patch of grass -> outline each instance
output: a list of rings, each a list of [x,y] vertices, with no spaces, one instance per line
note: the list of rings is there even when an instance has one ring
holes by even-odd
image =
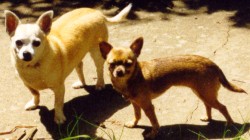
[[[203,139],[208,140],[208,138],[207,138],[200,132],[198,132],[198,133],[192,130],[188,129],[189,131],[197,135],[197,140]]]
[[[247,122],[243,117],[242,114],[238,109],[240,116],[241,114],[241,117],[244,123],[242,127],[240,129],[236,128],[235,126],[235,129],[237,129],[237,133],[238,132],[234,139],[232,140],[244,140],[244,138],[242,138],[242,136],[247,125],[246,121]]]
[[[246,127],[247,123],[244,123],[242,127],[239,129],[238,128],[234,126],[234,127],[237,131],[237,134],[231,139],[234,140],[247,140],[241,136],[243,135],[243,134]],[[207,140],[210,138],[208,138],[203,134],[200,132],[196,132],[192,130],[188,130],[191,132],[197,135],[197,138],[198,140],[203,139]],[[223,132],[222,139],[226,139],[227,135],[228,134],[232,131],[226,127],[225,128]]]
[[[77,140],[81,138],[81,139],[85,139],[88,140],[86,139],[91,140],[93,139],[89,136],[87,135],[77,135],[79,136],[74,136],[61,139],[62,140]]]
[[[242,115],[243,114],[239,111],[240,116],[241,114],[241,119],[242,119],[244,123],[240,129],[239,129],[235,126],[233,124],[233,128],[236,130],[237,134],[231,139],[234,140],[248,140],[242,137],[244,136],[241,135],[243,135],[248,124],[247,125],[248,120],[247,122]],[[204,135],[200,132],[196,132],[192,130],[188,130],[191,132],[197,135],[198,139],[197,137],[198,140],[203,139],[207,140],[210,139],[204,136],[206,135]],[[231,130],[225,126],[222,137],[222,139],[226,139],[227,135],[232,132],[231,131]]]
[[[243,134],[246,126],[246,122],[240,129],[239,131],[237,128],[236,128],[238,132],[234,138],[232,139],[235,140],[244,140],[246,139],[242,137]]]
[[[80,115],[75,115],[75,117],[74,121],[71,121],[68,126],[67,129],[66,136],[60,140],[77,140],[81,139],[90,140],[96,140],[99,138],[94,138],[86,134],[80,134],[79,129],[79,123],[80,121],[85,123],[89,125],[91,127],[93,127],[102,131],[104,136],[108,136],[108,140],[120,140],[122,136],[124,130],[124,126],[121,133],[117,138],[113,130],[108,128],[103,128],[88,121],[84,119],[83,120],[82,114]],[[233,125],[233,128],[236,130],[237,134],[232,138],[230,139],[235,140],[248,140],[241,135],[243,135],[248,124],[247,121],[244,120],[241,113],[239,112],[242,118],[243,122],[245,122],[240,129]],[[196,135],[197,135],[197,140],[210,140],[205,135],[200,132],[196,132],[192,130],[188,129],[188,130]],[[227,136],[232,132],[229,127],[228,129],[225,125],[221,140],[222,139],[227,139]],[[59,132],[61,137],[63,137],[63,133]],[[60,128],[59,129],[60,131]]]
[[[113,130],[108,128],[103,129],[103,128],[88,121],[84,119],[83,120],[82,113],[80,116],[76,115],[75,116],[75,120],[74,124],[73,121],[70,122],[67,128],[66,137],[61,139],[62,140],[75,140],[82,139],[91,140],[95,140],[99,138],[94,138],[86,134],[79,134],[79,123],[80,121],[85,123],[89,125],[91,127],[93,127],[100,130],[105,134],[102,135],[106,135],[108,138],[108,140],[119,140],[121,139],[123,132],[124,128],[124,126],[120,135],[117,139],[116,135],[115,135]],[[61,136],[63,135],[61,134],[63,133],[59,132]],[[73,127],[70,126],[73,125]],[[60,131],[60,128],[59,129]]]

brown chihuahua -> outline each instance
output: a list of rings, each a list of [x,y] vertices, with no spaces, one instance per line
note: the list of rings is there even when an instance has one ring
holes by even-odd
[[[204,103],[206,108],[207,118],[201,120],[204,121],[212,121],[211,108],[214,108],[220,111],[224,116],[229,124],[234,123],[228,112],[226,107],[217,100],[217,93],[221,84],[226,88],[232,91],[246,93],[244,90],[228,82],[228,81],[220,68],[210,60],[201,56],[191,55],[186,55],[162,58],[149,61],[139,62],[137,60],[143,45],[143,38],[137,38],[129,48],[114,48],[106,42],[102,42],[99,44],[102,55],[105,58],[109,68],[112,83],[114,88],[126,98],[130,100],[134,108],[135,116],[134,120],[124,125],[127,127],[134,127],[138,122],[141,117],[141,110],[142,108],[152,125],[152,131],[145,136],[148,138],[154,138],[158,132],[159,126],[151,100],[159,96],[172,86],[185,86],[190,87],[193,91]]]

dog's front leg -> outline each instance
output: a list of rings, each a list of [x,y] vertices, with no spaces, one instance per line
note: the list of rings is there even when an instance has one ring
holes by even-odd
[[[151,139],[155,138],[156,134],[157,135],[159,128],[159,124],[157,119],[156,116],[154,109],[154,107],[151,101],[145,101],[141,104],[143,105],[141,106],[144,111],[146,115],[149,119],[152,125],[152,129],[151,132],[145,135],[146,138],[150,138]]]
[[[126,123],[125,126],[129,128],[132,128],[137,125],[137,124],[141,117],[141,108],[139,106],[132,102],[132,106],[133,104],[135,118],[133,120]]]
[[[55,95],[55,102],[54,106],[55,112],[54,120],[57,124],[61,124],[65,122],[66,120],[66,118],[63,112],[64,98],[65,91],[65,87],[63,83],[62,85],[56,87],[52,89]]]
[[[26,110],[32,110],[36,108],[37,108],[38,105],[40,101],[40,95],[38,91],[34,89],[29,87],[30,86],[26,86],[30,91],[32,93],[33,97],[27,104],[26,102],[25,109]]]

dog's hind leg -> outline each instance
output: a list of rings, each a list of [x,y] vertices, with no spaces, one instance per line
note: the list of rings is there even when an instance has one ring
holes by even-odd
[[[212,107],[207,103],[207,99],[205,98],[217,98],[217,95],[212,94],[208,93],[211,91],[207,91],[206,88],[207,87],[200,86],[200,87],[198,86],[194,88],[192,88],[192,91],[201,99],[205,106],[206,110],[206,116],[202,116],[200,119],[201,121],[208,122],[212,120],[212,114],[211,116]]]
[[[226,119],[228,124],[234,123],[233,122],[233,121],[227,110],[226,106],[225,106],[218,101],[217,97],[219,88],[220,88],[220,84],[218,80],[217,82],[217,79],[211,79],[210,82],[204,82],[208,84],[201,86],[200,86],[199,90],[196,91],[199,93],[198,95],[200,98],[205,104],[207,112],[208,118],[208,120],[211,116],[211,107],[216,109],[219,110]]]
[[[221,104],[217,99],[218,98],[204,98],[204,103],[205,101],[207,105],[208,103],[209,108],[208,106],[208,109],[206,105],[207,112],[208,112],[210,112],[210,115],[209,113],[207,114],[209,115],[211,116],[211,107],[216,109],[219,110],[220,114],[221,112],[222,114],[226,119],[228,124],[232,124],[234,122],[231,117],[225,105]],[[208,116],[208,120],[209,118],[209,116]],[[210,119],[211,120],[213,118]]]
[[[227,125],[228,123],[229,125],[233,123],[234,123],[234,122],[229,114],[229,113],[225,105],[222,104],[216,99],[212,101],[210,101],[211,106],[216,109],[220,111],[218,112],[221,112],[224,117],[225,117],[227,121]]]
[[[104,79],[103,74],[104,64],[105,60],[103,59],[100,51],[98,45],[97,47],[93,47],[90,51],[90,54],[93,60],[96,67],[97,77],[96,89],[99,90],[103,89],[105,85],[104,84]]]
[[[85,85],[85,80],[83,72],[83,62],[81,61],[76,67],[75,69],[79,78],[79,81],[74,83],[72,86],[75,90],[76,89],[83,88]]]
[[[40,95],[38,91],[27,86],[31,93],[32,93],[33,97],[25,106],[25,110],[32,110],[36,108],[37,108],[38,105],[40,101]]]

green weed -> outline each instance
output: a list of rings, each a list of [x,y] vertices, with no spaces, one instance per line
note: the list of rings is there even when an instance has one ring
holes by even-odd
[[[94,138],[88,135],[83,134],[79,134],[79,123],[80,121],[85,123],[89,125],[91,127],[93,127],[102,131],[104,136],[105,134],[108,138],[110,140],[120,140],[122,136],[124,128],[124,126],[121,133],[118,138],[118,139],[117,138],[112,129],[106,128],[105,129],[88,121],[84,119],[83,120],[82,113],[80,116],[76,115],[75,116],[75,120],[74,124],[73,121],[69,123],[68,127],[67,128],[66,137],[61,139],[62,140],[75,140],[82,139],[91,140],[95,140],[99,138]],[[63,133],[59,132],[61,136],[63,135],[61,134]],[[73,127],[70,126],[73,125]],[[60,128],[59,129],[60,131]]]

